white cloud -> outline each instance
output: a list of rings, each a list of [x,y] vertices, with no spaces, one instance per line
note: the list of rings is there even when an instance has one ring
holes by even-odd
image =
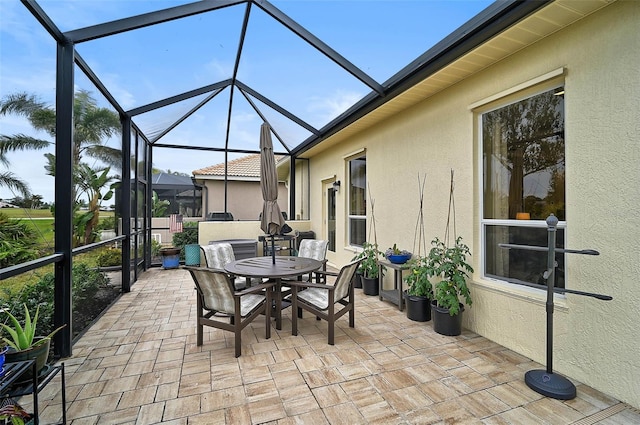
[[[333,93],[329,94],[326,98],[314,97],[310,99],[308,109],[309,111],[322,117],[319,121],[328,122],[335,118],[352,106],[364,96],[361,93],[338,90]]]

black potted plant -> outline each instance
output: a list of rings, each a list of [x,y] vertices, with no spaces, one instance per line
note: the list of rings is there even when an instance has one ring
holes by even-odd
[[[434,274],[442,279],[434,285],[434,299],[432,303],[432,315],[434,323],[434,330],[438,333],[445,335],[453,336],[461,334],[462,314],[465,306],[459,301],[464,300],[465,305],[471,305],[472,301],[467,283],[469,273],[473,273],[473,268],[467,261],[470,251],[469,247],[462,242],[462,237],[456,237],[454,246],[448,246],[436,237],[432,242],[433,246],[429,255],[434,267]]]
[[[367,295],[378,295],[379,291],[378,279],[379,277],[379,268],[378,259],[383,253],[378,249],[378,245],[365,242],[363,244],[363,250],[353,258],[353,260],[362,259],[359,268],[360,273],[362,273],[362,281],[363,293]]]
[[[420,256],[410,261],[410,267],[408,273],[404,279],[408,287],[404,294],[405,298],[407,318],[414,321],[425,322],[431,320],[431,302],[433,299],[433,287],[430,279],[435,275],[435,269],[430,257],[424,257]]]

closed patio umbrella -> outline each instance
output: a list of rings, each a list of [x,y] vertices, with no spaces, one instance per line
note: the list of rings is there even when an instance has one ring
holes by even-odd
[[[265,234],[271,235],[271,248],[273,263],[275,265],[274,235],[279,234],[285,222],[277,202],[278,192],[278,183],[270,127],[266,122],[261,125],[260,141],[261,161],[261,186],[264,203],[261,220],[261,228]]]

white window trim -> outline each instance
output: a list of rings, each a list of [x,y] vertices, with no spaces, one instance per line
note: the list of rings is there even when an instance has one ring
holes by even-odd
[[[366,230],[367,215],[365,210],[365,216],[359,215],[351,215],[349,210],[351,202],[350,199],[350,192],[347,187],[345,187],[346,193],[346,235],[345,233],[346,241],[346,248],[357,252],[362,250],[362,247],[358,245],[354,245],[351,240],[351,219],[364,219],[365,223],[365,232]],[[350,162],[364,156],[366,161],[366,148],[362,148],[343,156],[345,163],[346,172],[345,175],[348,176],[345,186],[350,186],[351,183]],[[367,191],[365,187],[365,204],[367,204]]]
[[[485,268],[486,261],[485,244],[486,240],[485,226],[490,225],[513,225],[514,220],[484,219],[484,171],[482,141],[482,115],[488,112],[536,95],[560,86],[566,86],[564,77],[566,69],[562,67],[512,87],[473,103],[468,108],[474,113],[476,124],[477,168],[479,209],[478,214],[480,222],[479,226],[480,246],[479,265],[480,273],[479,277],[481,281],[491,282],[494,289],[501,290],[513,294],[523,294],[526,299],[528,294],[542,296],[546,291],[540,289],[524,286],[491,276],[487,276]],[[532,220],[525,222],[518,222],[518,226],[529,227],[547,228],[546,220]],[[568,238],[566,221],[559,221],[556,228],[564,230],[565,242]],[[563,294],[555,294],[554,298],[565,299]],[[569,281],[568,272],[565,270],[565,284]]]
[[[473,103],[474,104],[469,105],[468,109],[473,111],[486,105],[506,98],[517,93],[522,92],[530,88],[547,82],[561,76],[564,76],[565,72],[565,68],[563,67],[554,70],[547,73],[515,86],[502,91]]]

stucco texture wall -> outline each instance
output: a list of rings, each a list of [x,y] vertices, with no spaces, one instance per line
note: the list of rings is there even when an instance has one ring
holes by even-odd
[[[640,235],[640,140],[640,32],[636,29],[640,18],[640,1],[619,1],[421,103],[311,158],[311,222],[319,223],[323,216],[322,179],[335,174],[344,184],[337,198],[337,250],[328,254],[329,261],[344,265],[353,255],[346,237],[347,195],[346,155],[366,148],[368,182],[372,193],[367,212],[370,218],[371,204],[375,202],[376,237],[381,250],[394,245],[418,252],[414,242],[420,195],[417,177],[426,175],[423,211],[427,243],[435,236],[443,237],[447,218],[450,170],[455,169],[456,231],[472,249],[475,272],[472,283],[473,306],[465,311],[463,326],[545,365],[546,292],[488,280],[481,278],[480,215],[481,171],[472,104],[557,69],[564,68],[566,127],[566,192],[567,216],[566,247],[575,249],[592,248],[601,251],[600,257],[566,255],[567,288],[613,295],[614,301],[606,302],[574,295],[556,297],[554,352],[554,368],[578,384],[582,382],[640,408],[640,335],[635,324],[640,311],[640,288],[638,284],[640,257],[637,246]]]
[[[262,211],[263,201],[262,193],[259,181],[239,181],[229,180],[227,190],[228,194],[227,203],[227,211],[233,214],[234,220],[257,220]],[[207,207],[204,215],[209,212],[221,212],[225,211],[224,187],[224,181],[218,180],[206,180],[205,183],[207,189],[205,193]],[[280,183],[278,193],[278,204],[283,212],[288,212],[289,199],[288,190],[284,183]]]

